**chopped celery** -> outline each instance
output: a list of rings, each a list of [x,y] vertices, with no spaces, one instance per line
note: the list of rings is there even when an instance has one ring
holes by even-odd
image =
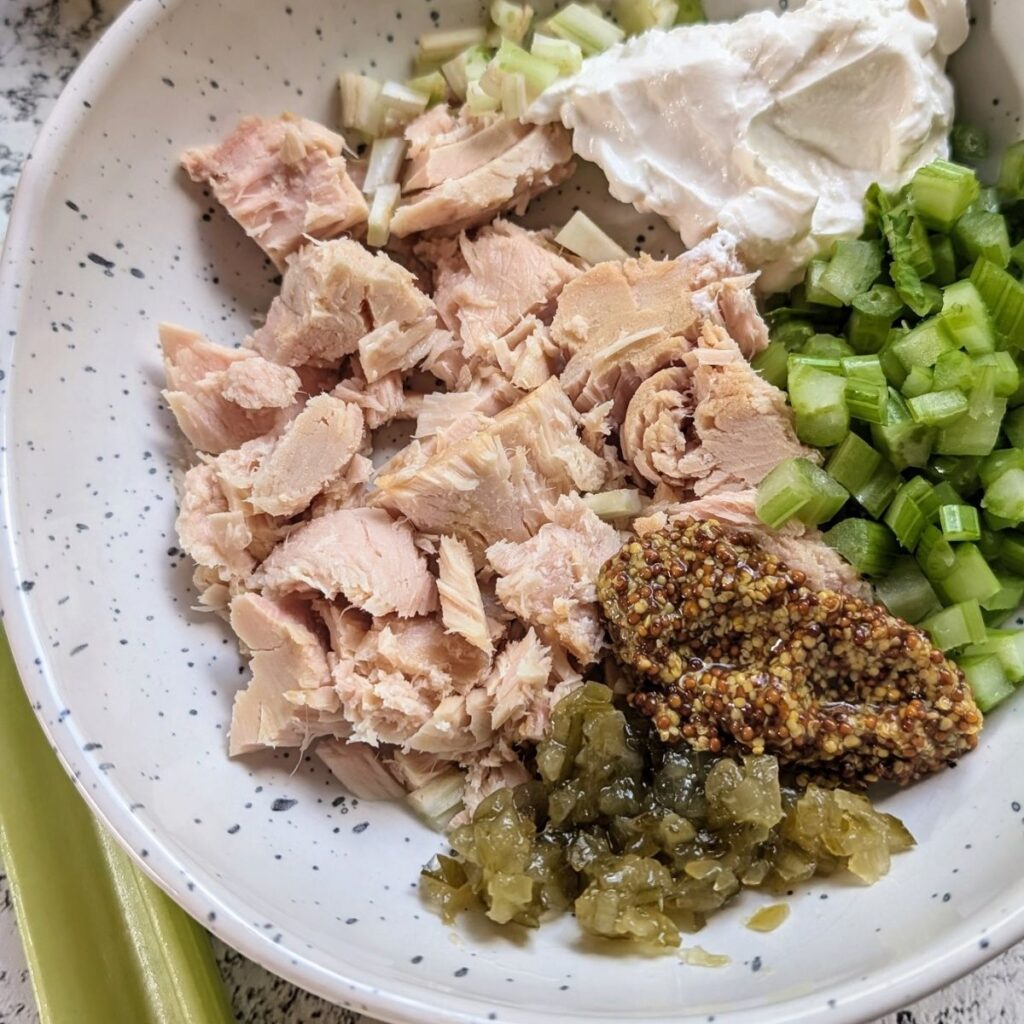
[[[852,494],[866,486],[877,473],[883,462],[882,456],[858,435],[851,432],[844,439],[832,452],[825,466],[826,472]]]
[[[380,130],[383,117],[383,110],[380,103],[381,84],[373,78],[352,72],[342,72],[339,77],[339,83],[342,127],[354,129],[368,136],[375,136]]]
[[[1020,576],[1024,576],[1024,533],[1016,531],[1006,531],[1000,535],[999,555],[1001,566],[1008,571]]]
[[[441,65],[441,71],[451,90],[458,99],[465,100],[470,97],[470,85],[479,81],[486,71],[491,59],[490,51],[481,45],[468,47]]]
[[[375,189],[368,216],[366,238],[367,245],[373,247],[380,247],[386,245],[390,235],[390,225],[392,217],[401,195],[401,186],[396,182],[386,184],[381,184]]]
[[[957,389],[965,393],[970,391],[974,383],[976,372],[976,365],[969,355],[960,350],[945,353],[939,357],[934,368],[933,383],[933,390],[938,391]]]
[[[703,0],[678,0],[678,11],[676,19],[676,25],[699,23],[706,22],[707,18],[703,4]]]
[[[780,389],[786,389],[788,378],[788,360],[789,354],[783,342],[778,340],[772,340],[767,347],[752,358],[751,365],[767,382]]]
[[[41,1020],[47,1024],[199,1024],[227,1024],[233,1020],[209,942],[202,928],[136,868],[98,822],[63,769],[38,724],[20,684],[4,638],[0,630],[0,798],[0,856],[8,875]]]
[[[994,263],[982,258],[975,265],[970,278],[989,310],[996,330],[1011,347],[1024,347],[1024,285]]]
[[[1021,524],[1013,520],[1005,519],[995,515],[990,510],[982,510],[982,518],[986,529],[996,532],[1005,531],[1012,529]]]
[[[976,175],[970,169],[942,160],[936,160],[917,171],[910,184],[911,200],[915,212],[928,228],[948,232],[977,198],[980,190]]]
[[[795,517],[809,525],[817,525],[830,519],[842,508],[848,497],[846,490],[818,466],[804,458],[790,458],[777,465],[758,485],[756,499],[756,511],[759,519],[774,529]]]
[[[941,598],[948,603],[957,603],[973,599],[980,602],[989,598],[1001,589],[998,579],[976,545],[971,543],[963,543],[955,546],[954,550],[956,558],[953,570],[936,584]]]
[[[788,351],[795,352],[801,351],[808,340],[817,334],[811,322],[801,319],[785,319],[773,325],[770,332],[771,340],[780,342]]]
[[[983,129],[973,125],[958,122],[954,124],[950,137],[952,159],[958,163],[978,164],[989,156],[989,142],[987,134]]]
[[[490,19],[504,37],[517,43],[521,42],[527,33],[534,13],[532,8],[528,5],[513,3],[508,0],[492,0],[490,8]]]
[[[1014,689],[998,657],[994,655],[961,659],[959,664],[972,690],[976,702],[981,712],[988,712],[1013,693]]]
[[[945,235],[932,235],[930,239],[933,262],[936,268],[930,278],[930,282],[940,287],[944,287],[955,283],[958,277],[956,254],[952,239]]]
[[[816,369],[837,376],[843,376],[841,360],[836,357],[813,355],[802,353],[794,353],[789,356],[789,371],[792,372],[795,367]]]
[[[795,365],[791,361],[788,384],[791,403],[795,412],[795,423],[797,435],[804,443],[820,447],[830,447],[840,442],[849,431],[849,411],[844,400],[846,379],[809,365]]]
[[[926,525],[926,519],[915,498],[914,479],[906,483],[899,489],[885,513],[884,520],[904,548],[913,552]]]
[[[895,560],[888,574],[874,583],[878,598],[892,614],[910,623],[915,623],[941,610],[941,605],[931,585],[914,559],[908,556],[901,556]]]
[[[1024,577],[1013,574],[996,571],[996,575],[1002,589],[982,603],[983,610],[988,611],[1016,612],[1024,601]]]
[[[581,210],[577,210],[554,238],[555,243],[567,249],[593,265],[608,261],[622,261],[629,258],[629,254],[601,229]]]
[[[855,355],[841,358],[841,367],[844,374],[849,378],[877,383],[885,385],[887,381],[880,362],[877,355]]]
[[[904,261],[893,261],[890,265],[889,272],[898,296],[915,314],[921,317],[927,316],[941,308],[941,291],[938,287],[922,282],[920,274],[911,266]],[[932,266],[931,254],[929,249],[929,262]]]
[[[677,0],[616,0],[613,9],[616,19],[629,35],[637,35],[653,28],[666,29],[674,25],[678,12]]]
[[[1003,428],[1010,443],[1017,448],[1024,448],[1024,408],[1018,408],[1007,414],[1003,423]]]
[[[418,42],[417,61],[423,66],[431,64],[443,64],[469,48],[481,46],[487,41],[487,30],[483,26],[470,28],[429,32],[421,35]]]
[[[977,458],[967,457],[959,458],[950,456],[940,455],[930,461],[927,470],[928,477],[937,484],[947,480],[962,498],[969,496],[977,490],[979,483]]]
[[[434,777],[423,785],[409,793],[406,799],[414,811],[428,824],[438,831],[442,831],[461,808],[465,785],[464,774],[457,769],[451,768]]]
[[[426,109],[428,100],[426,95],[396,81],[387,81],[382,87],[378,101],[383,111],[383,126],[385,130],[391,130],[408,122]]]
[[[381,186],[398,182],[407,144],[403,138],[379,138],[374,140],[371,146],[362,190],[367,195],[371,195]]]
[[[623,488],[585,495],[583,501],[596,515],[603,519],[610,520],[633,517],[639,514],[643,507],[643,501],[640,492],[635,488]]]
[[[988,186],[980,189],[978,197],[971,206],[969,212],[978,212],[999,213],[1001,209],[1001,202],[997,188],[993,186]]]
[[[917,496],[918,504],[927,521],[934,524],[939,524],[939,511],[942,505],[949,504],[962,504],[962,498],[949,482],[941,482],[934,484],[923,477],[929,484],[928,492]]]
[[[483,90],[480,79],[467,82],[465,100],[468,110],[472,113],[478,115],[485,113],[497,111],[500,106],[500,99],[492,96]]]
[[[554,82],[559,73],[558,66],[528,52],[510,39],[504,38],[493,59],[494,65],[504,74],[521,74],[525,80],[527,93],[531,99],[535,98]]]
[[[411,89],[426,96],[428,103],[442,102],[446,99],[448,91],[447,82],[439,69],[408,80],[406,84]]]
[[[920,424],[938,427],[948,425],[956,420],[968,410],[968,397],[956,389],[942,391],[934,391],[908,399],[907,405],[913,419]]]
[[[931,635],[934,644],[941,650],[946,651],[980,642],[985,639],[986,631],[980,607],[976,600],[968,600],[946,608],[923,621],[920,626]]]
[[[885,383],[874,382],[856,378],[847,378],[844,395],[851,418],[870,423],[882,424],[886,422],[888,403],[888,389]]]
[[[921,366],[915,366],[907,375],[900,389],[902,394],[908,399],[917,397],[928,393],[934,390],[934,373],[932,369]]]
[[[986,211],[971,211],[962,216],[953,230],[952,237],[960,260],[966,263],[972,263],[981,257],[1000,267],[1007,267],[1010,257],[1010,243],[1006,221],[1002,214]]]
[[[911,466],[921,468],[928,464],[935,438],[935,430],[917,423],[912,418],[905,402],[899,393],[890,388],[886,422],[882,424],[871,424],[871,433],[874,446],[884,454],[898,471]]]
[[[944,353],[954,350],[956,345],[945,323],[941,318],[936,317],[921,322],[907,334],[895,342],[893,350],[908,372],[916,366],[933,367],[940,356]]]
[[[548,31],[559,37],[577,43],[584,55],[597,54],[622,41],[625,35],[623,30],[594,11],[578,3],[571,3],[550,18],[546,24]]]
[[[834,335],[822,333],[816,333],[806,340],[802,349],[802,354],[810,356],[841,360],[854,354],[853,350],[844,339]]]
[[[839,522],[824,534],[826,542],[837,551],[863,575],[871,577],[884,575],[890,568],[898,552],[897,542],[892,532],[884,524],[865,519],[850,518]]]
[[[899,388],[903,385],[908,372],[894,350],[897,343],[910,332],[903,328],[892,328],[878,353],[879,360],[887,379],[892,387]]]
[[[839,240],[834,244],[830,258],[817,283],[822,288],[836,298],[844,305],[848,305],[858,295],[868,290],[881,274],[883,253],[881,240]]]
[[[1008,630],[989,630],[985,640],[979,644],[973,645],[963,652],[965,658],[980,656],[994,656],[998,658],[1010,682],[1015,684],[1024,681],[1024,629],[1010,629]]]
[[[976,357],[974,361],[976,368],[993,367],[992,388],[992,395],[999,397],[1008,397],[1015,394],[1020,385],[1021,374],[1018,367],[1011,354],[1005,351],[985,353]]]
[[[583,55],[579,45],[570,40],[553,37],[537,32],[533,37],[530,50],[532,54],[556,66],[561,75],[570,75],[579,71],[582,66]]]
[[[939,520],[943,535],[947,541],[977,541],[981,538],[980,522],[977,510],[972,506],[960,504],[947,504],[939,507]]]
[[[1024,449],[1015,447],[996,450],[980,461],[978,465],[978,476],[983,487],[988,487],[1007,471],[1011,469],[1024,469]]]
[[[933,582],[946,578],[956,566],[956,554],[949,541],[937,527],[929,524],[923,530],[915,551],[916,561],[927,578]]]
[[[982,526],[980,533],[980,537],[977,543],[980,551],[990,564],[1002,561],[1002,547],[1003,539],[1007,534],[995,531],[987,526]]]
[[[905,309],[904,304],[894,289],[885,285],[874,285],[871,289],[852,299],[852,310],[847,327],[847,338],[852,348],[858,353],[869,354],[878,352],[887,340],[890,327]]]
[[[500,91],[501,109],[506,118],[519,119],[524,117],[531,101],[526,78],[521,72],[503,72],[500,81]]]
[[[1006,409],[1006,398],[993,399],[990,408],[982,414],[976,416],[972,411],[965,414],[951,424],[940,429],[935,442],[935,450],[937,454],[983,456],[991,452],[998,439],[1001,422]]]
[[[983,508],[995,516],[1014,524],[1024,523],[1024,468],[1009,468],[987,486],[981,503]]]
[[[904,274],[892,275],[898,291],[901,289],[896,276],[905,276],[905,271],[909,271],[918,277],[919,281],[931,276],[935,269],[926,227],[919,217],[913,216],[908,206],[903,202],[889,211],[883,219],[883,229],[893,257],[893,262],[903,268]]]
[[[804,286],[807,301],[814,304],[840,308],[845,303],[824,286],[822,282],[828,268],[828,262],[823,259],[815,259],[808,264],[805,275]]]
[[[902,478],[892,465],[884,460],[876,475],[862,488],[853,495],[868,514],[879,519],[888,507],[898,491],[902,483]]]
[[[1024,198],[1024,140],[1015,143],[1006,149],[1002,159],[998,183],[999,192],[1007,199],[1015,201]]]

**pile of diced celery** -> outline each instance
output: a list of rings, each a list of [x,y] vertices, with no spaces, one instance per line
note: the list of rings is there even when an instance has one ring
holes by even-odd
[[[401,196],[399,177],[407,146],[403,135],[404,125],[436,103],[463,105],[472,114],[497,113],[509,118],[521,119],[532,102],[557,79],[580,71],[584,58],[602,52],[631,34],[705,20],[701,0],[617,0],[608,15],[595,3],[570,3],[545,21],[534,24],[534,11],[528,4],[492,0],[488,25],[426,33],[419,38],[412,75],[406,82],[380,80],[348,70],[339,75],[342,127],[360,134],[369,146],[369,159],[362,192],[371,200],[366,244],[380,247],[388,242],[391,219]],[[606,237],[584,227],[580,240],[584,248],[604,253],[604,258],[616,258],[605,249]],[[570,242],[579,229],[575,227],[568,235]]]
[[[1024,630],[999,629],[1024,600],[1024,182],[1023,141],[1006,151],[997,186],[983,188],[972,168],[940,160],[920,169],[905,190],[892,196],[873,186],[866,198],[866,229],[861,239],[836,242],[828,258],[811,262],[804,282],[770,311],[771,342],[753,363],[770,382],[788,390],[798,436],[808,445],[828,450],[823,469],[807,459],[788,459],[769,474],[758,489],[758,515],[775,528],[793,519],[826,528],[825,540],[875,585],[877,595],[893,614],[920,626],[960,664],[983,711],[994,707],[1024,680]],[[977,135],[962,132],[953,142],[977,147]]]

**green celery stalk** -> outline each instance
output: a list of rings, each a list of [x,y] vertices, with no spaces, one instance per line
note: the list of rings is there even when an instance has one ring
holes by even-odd
[[[14,902],[42,1024],[228,1024],[233,1020],[205,931],[156,886],[135,869],[127,855],[110,840],[68,779],[37,723],[18,680],[3,634],[0,630],[0,844],[0,855],[11,881]]]

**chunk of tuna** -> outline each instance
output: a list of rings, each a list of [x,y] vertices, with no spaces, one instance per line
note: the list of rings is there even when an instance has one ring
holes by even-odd
[[[303,245],[306,235],[319,239],[332,238],[368,219],[367,203],[349,177],[342,151],[345,144],[341,136],[310,120],[286,114],[274,120],[248,116],[218,145],[188,150],[182,157],[182,165],[193,180],[209,184],[218,200],[282,271],[287,256]]]
[[[398,799],[404,795],[404,789],[380,758],[380,754],[375,748],[363,743],[330,738],[318,741],[314,752],[350,794],[361,800],[382,801]]]
[[[493,646],[472,556],[467,546],[456,538],[445,535],[440,538],[437,586],[440,600],[442,619],[447,630],[462,636],[471,644],[487,654],[492,652]]]
[[[270,454],[263,460],[253,482],[250,502],[255,509],[276,516],[293,516],[306,509],[312,500],[330,483],[341,476],[362,444],[364,428],[362,411],[356,406],[327,395],[321,395],[309,400],[303,410],[288,426]]]
[[[396,332],[397,338],[387,335],[392,346],[406,339],[411,348],[436,326],[436,311],[429,297],[417,288],[414,276],[382,252],[373,253],[352,240],[340,239],[306,247],[289,259],[280,294],[272,302],[265,324],[249,339],[252,347],[268,359],[284,365],[336,366],[344,357],[360,350],[360,342],[375,332]]]
[[[671,367],[659,371],[640,384],[629,403],[620,433],[620,440],[623,456],[642,480],[657,485],[664,481],[672,485],[682,486],[687,482],[681,479],[679,466],[688,456],[692,444],[688,437],[688,430],[693,414],[692,378],[690,370],[685,367]]]
[[[470,118],[460,127],[455,124],[445,133],[411,148],[410,158],[403,185],[403,192],[410,192],[431,188],[453,179],[461,178],[499,158],[530,132],[530,125],[499,116],[487,118]]]
[[[341,594],[353,604],[375,615],[394,613],[404,617],[426,614],[437,607],[436,587],[423,555],[417,550],[411,528],[394,520],[381,509],[354,508],[331,512],[301,526],[271,552],[256,574],[255,582],[271,594],[316,591],[332,600]]]
[[[458,177],[447,179],[415,195],[397,208],[391,222],[391,233],[399,238],[435,228],[449,234],[488,220],[497,213],[511,209],[521,214],[534,196],[566,179],[574,169],[568,133],[559,124],[531,128],[500,155]]]
[[[445,104],[438,104],[417,117],[406,125],[404,135],[408,143],[408,157],[413,160],[436,143],[444,136],[456,129],[457,122],[450,107]]]
[[[294,403],[301,384],[299,376],[293,369],[273,363],[259,357],[235,361],[224,370],[223,397],[241,408],[250,409],[287,408]]]
[[[621,544],[618,532],[600,519],[575,495],[566,495],[549,511],[550,519],[527,541],[518,543],[507,541],[498,542],[487,549],[487,561],[499,576],[495,586],[498,599],[520,619],[537,628],[543,640],[563,646],[584,665],[597,661],[604,644],[604,630],[596,600],[596,582],[601,566],[618,551]]]
[[[222,581],[247,578],[255,565],[255,560],[247,549],[253,538],[243,512],[230,510],[227,500],[221,488],[216,468],[212,465],[202,464],[190,468],[183,478],[180,508],[175,527],[181,546],[199,566],[215,570]]]

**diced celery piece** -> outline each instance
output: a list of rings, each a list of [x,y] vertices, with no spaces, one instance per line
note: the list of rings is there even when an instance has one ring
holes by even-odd
[[[993,532],[1008,531],[1021,524],[1013,520],[1005,519],[995,515],[988,510],[982,510],[982,517],[985,528]]]
[[[481,84],[481,79],[467,82],[465,100],[468,110],[475,115],[498,111],[501,105],[500,98],[492,96],[485,91]]]
[[[956,420],[968,410],[968,397],[956,389],[942,391],[935,391],[908,399],[907,405],[913,419],[917,422],[925,425],[938,427],[948,425]]]
[[[374,247],[380,247],[385,245],[389,239],[391,218],[398,203],[401,195],[401,186],[396,182],[386,184],[381,184],[375,189],[368,216],[366,239],[367,245]]]
[[[801,351],[808,340],[816,334],[815,328],[809,321],[799,318],[787,318],[773,324],[770,331],[770,340],[780,342],[788,351],[796,353]]]
[[[947,426],[941,428],[935,440],[935,450],[937,454],[983,456],[991,452],[997,442],[1001,423],[1006,407],[1006,398],[993,399],[991,408],[983,415],[976,416],[969,412]]]
[[[826,372],[835,376],[843,376],[841,359],[825,356],[809,355],[801,352],[790,354],[789,359],[789,372],[792,373],[795,367],[808,368]]]
[[[407,144],[403,138],[378,138],[372,141],[362,191],[370,197],[379,187],[398,182]]]
[[[852,300],[852,310],[847,327],[847,339],[856,352],[864,354],[877,353],[885,343],[892,324],[906,308],[894,288],[884,285],[874,285],[871,289]]]
[[[994,263],[983,258],[978,260],[972,271],[970,280],[974,284],[989,310],[996,330],[1010,347],[1021,348],[1024,344],[1024,285]]]
[[[941,650],[946,651],[981,642],[986,637],[986,630],[980,607],[976,600],[968,600],[946,608],[926,619],[919,625],[929,633],[934,644]]]
[[[493,59],[495,66],[501,71],[507,74],[521,74],[525,81],[528,98],[534,98],[544,91],[559,75],[558,66],[528,52],[510,39],[504,38]]]
[[[383,117],[383,110],[379,102],[381,90],[381,84],[373,78],[352,72],[342,72],[339,77],[339,84],[342,127],[356,130],[368,136],[374,136],[380,131]]]
[[[500,92],[501,110],[506,118],[517,119],[522,119],[525,115],[531,101],[531,94],[525,77],[521,72],[501,72],[500,85]]]
[[[980,189],[978,197],[971,206],[968,212],[977,212],[1000,213],[1001,209],[1001,202],[998,190],[995,186],[987,186]]]
[[[948,232],[978,196],[980,188],[976,175],[968,168],[942,160],[936,160],[917,171],[910,184],[911,201],[915,212],[928,228]]]
[[[912,466],[920,468],[927,466],[935,438],[935,429],[916,423],[912,418],[905,402],[899,393],[890,388],[886,422],[882,424],[871,424],[871,433],[874,446],[883,453],[898,471]]]
[[[910,332],[908,328],[891,328],[883,347],[877,353],[879,360],[889,384],[897,389],[901,387],[907,375],[907,371],[895,352],[895,345]]]
[[[1012,694],[1014,690],[998,657],[993,654],[978,658],[964,658],[958,662],[971,688],[976,704],[981,711],[987,713]]]
[[[898,552],[898,544],[892,532],[883,524],[866,519],[849,518],[839,522],[824,534],[826,542],[837,551],[863,575],[871,577],[884,575],[890,568]]]
[[[529,5],[514,3],[509,0],[492,0],[490,11],[491,20],[501,33],[503,37],[517,43],[521,42],[528,32],[534,11]]]
[[[1015,143],[1007,148],[1002,158],[998,183],[999,192],[1006,198],[1014,201],[1024,198],[1024,140]]]
[[[880,518],[890,504],[902,484],[902,478],[889,462],[883,461],[877,473],[864,487],[857,491],[854,497],[869,515],[875,518]]]
[[[843,306],[844,302],[838,298],[821,283],[828,268],[828,262],[823,259],[815,259],[808,264],[804,282],[804,287],[807,301],[814,304],[838,308]]]
[[[440,102],[446,99],[448,91],[447,82],[439,69],[429,73],[418,76],[408,80],[406,84],[411,89],[426,96],[428,103]]]
[[[549,36],[535,31],[531,45],[531,54],[549,62],[557,67],[561,75],[570,75],[579,71],[582,66],[583,54],[578,44],[570,40]]]
[[[840,240],[834,243],[830,259],[817,284],[848,306],[856,296],[868,290],[881,274],[883,251],[882,242],[878,240]]]
[[[1024,522],[1024,469],[1012,468],[1007,470],[986,487],[981,506],[993,515],[1015,524]]]
[[[383,84],[379,98],[379,102],[384,112],[383,129],[389,132],[407,123],[426,109],[428,101],[427,96],[399,82],[388,81]]]
[[[846,502],[848,495],[845,489],[818,466],[804,458],[790,458],[777,465],[757,487],[756,509],[759,518],[774,530],[796,516],[808,525],[817,525],[833,517]]]
[[[919,317],[928,316],[941,308],[941,291],[937,286],[926,284],[916,270],[904,261],[895,260],[890,264],[889,273],[897,293],[903,302]],[[929,249],[929,263],[933,265]]]
[[[971,543],[963,543],[955,546],[956,561],[952,571],[937,583],[938,592],[946,603],[957,603],[973,599],[980,602],[989,598],[1001,589],[998,579],[976,545]]]
[[[999,559],[1001,568],[1020,576],[1024,576],[1024,533],[1010,530],[1000,534],[1000,542]]]
[[[972,125],[958,122],[954,124],[950,137],[952,159],[958,163],[978,164],[988,157],[990,149],[987,133],[982,128]]]
[[[833,451],[825,465],[826,472],[853,495],[868,484],[878,471],[883,461],[882,456],[858,435],[851,432],[844,439]]]
[[[594,493],[583,496],[583,501],[594,514],[605,520],[612,520],[624,518],[629,518],[639,515],[643,507],[643,501],[639,490],[635,488],[622,488],[614,490]]]
[[[842,372],[849,378],[877,383],[885,385],[887,381],[879,359],[877,355],[853,355],[841,359]]]
[[[915,551],[915,557],[921,569],[930,581],[935,582],[946,578],[956,566],[956,556],[953,547],[938,528],[930,524],[923,529]]]
[[[954,350],[956,345],[944,321],[937,317],[923,321],[907,334],[895,342],[893,350],[908,372],[916,366],[933,367],[942,354]]]
[[[1020,385],[1020,371],[1010,352],[1003,351],[981,354],[975,358],[974,363],[979,370],[988,367],[992,367],[992,395],[998,397],[1008,397],[1015,394]]]
[[[610,237],[581,210],[577,210],[555,237],[555,243],[567,249],[593,265],[608,261],[623,261],[630,255]]]
[[[886,422],[888,403],[888,389],[885,383],[872,382],[856,378],[847,378],[845,390],[845,400],[851,418],[870,423],[881,424]]]
[[[441,71],[449,86],[457,98],[465,100],[470,96],[469,86],[474,82],[478,82],[486,72],[491,59],[490,51],[479,45],[467,48],[442,64]]]
[[[547,20],[546,27],[549,32],[559,37],[576,43],[585,56],[600,53],[619,42],[625,37],[625,32],[593,10],[578,3],[571,3]]]
[[[941,605],[931,585],[914,559],[908,556],[901,556],[894,561],[887,575],[874,582],[877,597],[893,615],[913,624],[941,610]]]
[[[931,460],[926,470],[927,475],[936,485],[947,480],[961,497],[968,497],[978,489],[979,481],[977,468],[979,459],[969,457],[959,458],[950,456],[940,455]]]
[[[487,29],[481,26],[469,28],[437,31],[425,33],[419,37],[417,59],[421,65],[434,64],[442,64],[469,48],[483,45],[487,38]]]
[[[998,658],[1010,682],[1016,684],[1024,681],[1024,629],[1006,629],[1004,630],[989,630],[985,641],[967,648],[963,653],[965,659],[988,656],[994,656]],[[1023,589],[1024,581],[1020,581]]]
[[[853,349],[844,339],[834,335],[822,333],[816,333],[806,340],[801,351],[805,355],[830,359],[843,359],[854,354]]]
[[[929,484],[929,491],[925,495],[918,497],[918,504],[929,523],[938,524],[940,507],[945,504],[963,504],[962,499],[958,492],[947,482],[942,481],[935,483],[925,476],[924,478]]]
[[[996,565],[1001,562],[1002,541],[1007,534],[993,530],[984,524],[981,529],[981,536],[977,542],[979,549],[990,565]]]
[[[908,400],[928,393],[934,390],[934,371],[928,367],[916,366],[907,374],[900,391]]]
[[[946,504],[939,508],[939,520],[943,535],[947,541],[955,542],[962,541],[978,541],[981,536],[980,522],[977,510],[972,506],[960,504]]]
[[[926,525],[926,519],[914,496],[913,479],[904,484],[899,490],[886,511],[884,520],[903,547],[910,551],[914,550]]]
[[[790,398],[795,414],[795,427],[797,435],[804,443],[818,447],[830,447],[840,443],[849,431],[850,417],[845,398],[846,378],[809,366],[795,366],[790,363],[788,383]]]
[[[772,340],[767,347],[752,358],[751,366],[769,383],[780,389],[786,389],[788,378],[788,362],[789,354],[783,342],[778,340]]]
[[[1016,612],[1024,602],[1024,577],[996,570],[996,575],[1002,588],[982,604],[983,610],[990,611]]]
[[[933,379],[933,390],[938,391],[957,389],[965,393],[969,392],[973,386],[976,374],[976,364],[962,349],[942,354],[935,364]]]
[[[707,18],[703,4],[703,0],[678,0],[678,11],[676,19],[676,25],[699,23],[706,22]]]
[[[942,287],[955,283],[958,276],[956,255],[952,239],[945,235],[932,235],[929,240],[932,252],[932,257],[935,269],[929,281],[937,286]]]
[[[952,234],[957,253],[963,263],[972,263],[981,257],[1000,267],[1007,267],[1010,257],[1010,241],[1005,217],[998,213],[986,211],[971,211],[961,217],[954,228]]]
[[[1024,448],[1024,408],[1020,408],[1008,413],[1004,419],[1003,424],[1003,429],[1008,439],[1013,446],[1017,448]]]
[[[922,280],[931,276],[935,269],[931,253],[931,249],[926,226],[919,217],[913,216],[908,205],[901,203],[890,212],[883,222],[887,241],[893,256],[894,263],[903,265],[911,270]],[[899,292],[898,275],[894,275],[893,279]]]
[[[978,465],[978,476],[983,487],[988,487],[1007,471],[1013,469],[1024,469],[1024,448],[1013,447],[996,450],[980,461]]]
[[[678,8],[677,0],[616,0],[613,9],[618,22],[630,36],[639,34],[654,28],[666,29],[675,24]]]

